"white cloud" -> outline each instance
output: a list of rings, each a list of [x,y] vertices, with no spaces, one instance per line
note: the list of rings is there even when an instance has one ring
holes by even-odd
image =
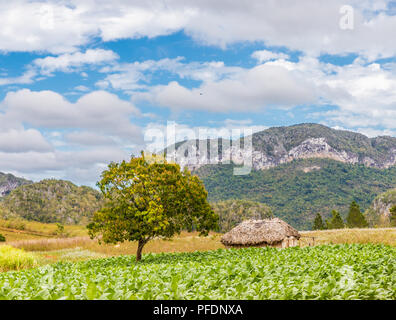
[[[60,95],[51,91],[34,92],[26,89],[13,92],[9,92],[0,104],[0,172],[11,172],[34,179],[38,177],[54,177],[70,179],[78,183],[91,183],[97,180],[101,171],[112,161],[118,161],[128,158],[143,141],[141,129],[133,123],[140,115],[139,111],[128,101],[124,101],[112,94],[102,91],[97,91],[86,94],[74,103],[69,102]]]
[[[120,90],[129,90],[146,89],[150,80],[150,76],[155,72],[166,71],[177,75],[182,79],[186,78],[201,81],[215,81],[227,76],[231,76],[236,73],[242,70],[240,67],[233,67],[225,66],[223,61],[195,62],[183,63],[183,56],[172,59],[167,58],[158,60],[148,60],[140,62],[116,64],[102,68],[101,72],[109,74],[104,79],[97,82],[96,85],[101,88],[111,87]]]
[[[289,59],[289,56],[287,54],[281,53],[277,53],[267,50],[258,50],[260,51],[255,51],[251,56],[255,59],[260,63],[265,62],[271,60],[286,59],[284,60]]]
[[[139,112],[137,108],[129,102],[119,99],[116,95],[103,91],[94,91],[83,96],[74,103],[69,102],[59,94],[52,91],[43,91],[35,92],[28,89],[24,89],[14,92],[9,92],[0,104],[0,110],[4,110],[6,119],[12,122],[20,122],[32,125],[37,128],[61,128],[68,129],[73,128],[94,130],[100,132],[121,136],[136,141],[140,139],[140,129],[131,123],[130,118],[134,116],[139,116]]]
[[[34,60],[33,64],[37,66],[41,69],[42,74],[49,75],[56,71],[67,72],[77,71],[81,67],[85,65],[97,65],[99,64],[113,61],[119,58],[117,54],[110,50],[96,49],[87,49],[84,53],[80,52],[68,53],[53,57],[51,56]]]
[[[21,76],[15,77],[10,77],[0,78],[0,86],[16,84],[28,84],[33,83],[34,80],[33,79],[37,74],[37,73],[33,68],[29,68],[28,70],[24,72]]]
[[[116,144],[115,140],[108,136],[100,135],[93,132],[72,132],[67,134],[66,133],[65,139],[67,143],[80,145],[91,146],[99,146],[114,145]]]
[[[307,80],[297,68],[292,71],[287,68],[295,66],[291,63],[285,64],[272,64],[268,62],[250,69],[239,69],[230,76],[219,79],[216,81],[206,81],[198,88],[190,89],[182,86],[174,80],[167,85],[161,85],[151,88],[148,93],[135,93],[134,99],[147,99],[153,104],[181,110],[186,109],[205,110],[221,112],[236,111],[257,111],[267,107],[282,107],[284,108],[299,105],[312,103],[316,101],[315,85]]]
[[[29,178],[48,176],[56,176],[59,178],[64,178],[71,179],[78,183],[91,183],[98,180],[101,172],[111,161],[120,161],[126,159],[130,156],[129,153],[114,147],[101,147],[101,148],[78,151],[60,151],[56,150],[52,152],[43,152],[31,151],[29,152],[7,153],[0,151],[0,167],[3,172],[14,172]],[[80,176],[83,171],[86,176]]]
[[[19,153],[31,151],[44,152],[50,151],[54,148],[47,142],[40,132],[34,129],[19,130],[12,129],[4,132],[0,132],[0,152],[15,153]]]
[[[45,51],[53,53],[75,52],[78,47],[90,43],[93,38],[99,37],[104,41],[111,41],[128,38],[154,37],[182,30],[196,40],[208,44],[223,46],[242,41],[262,42],[269,46],[285,46],[293,50],[299,50],[315,56],[321,53],[342,54],[349,52],[356,52],[371,58],[395,56],[396,52],[396,43],[392,41],[396,24],[396,17],[386,10],[389,0],[376,1],[340,0],[327,1],[307,0],[294,1],[290,0],[268,1],[252,0],[247,3],[228,0],[186,2],[181,0],[168,0],[164,2],[130,1],[115,0],[110,2],[102,0],[40,1],[17,0],[10,2],[0,2],[0,20],[4,24],[0,34],[0,51]],[[354,30],[344,30],[340,28],[339,23],[342,16],[339,9],[344,5],[351,5],[354,9]]]

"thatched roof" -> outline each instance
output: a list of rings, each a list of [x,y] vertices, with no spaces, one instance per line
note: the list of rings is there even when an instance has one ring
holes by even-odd
[[[282,220],[278,218],[273,219],[257,220],[246,220],[231,230],[222,237],[221,241],[224,245],[231,246],[233,245],[238,246],[269,244],[269,245],[277,243],[288,237],[292,236],[298,239],[301,237],[298,231]]]

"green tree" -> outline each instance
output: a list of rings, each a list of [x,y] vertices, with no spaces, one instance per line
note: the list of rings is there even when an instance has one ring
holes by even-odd
[[[368,227],[368,224],[364,216],[360,210],[360,208],[358,204],[354,201],[352,201],[352,202],[349,209],[349,213],[346,220],[347,222],[348,227],[353,228],[363,228]]]
[[[314,220],[313,227],[312,229],[315,230],[322,230],[326,229],[325,223],[323,221],[322,217],[320,213],[317,213]]]
[[[114,243],[126,241],[138,241],[136,258],[138,262],[141,258],[143,247],[147,242],[156,237],[160,237],[168,239],[185,229],[189,231],[196,230],[202,235],[207,235],[209,231],[218,228],[218,217],[211,208],[207,200],[207,193],[202,182],[197,176],[193,176],[187,169],[181,172],[179,164],[168,163],[163,157],[156,156],[146,157],[142,151],[141,157],[132,157],[129,162],[111,163],[102,174],[101,179],[97,184],[105,199],[105,207],[94,214],[93,222],[88,225],[89,235],[93,238],[99,235],[104,243]]]
[[[390,209],[390,220],[391,226],[396,227],[396,205],[394,206]]]
[[[1,233],[0,235],[0,242],[5,242],[6,240],[6,239]]]
[[[333,210],[332,213],[332,219],[331,217],[330,221],[326,221],[327,223],[327,228],[330,229],[341,229],[345,227],[345,225],[342,218],[341,217],[339,212],[335,210]]]

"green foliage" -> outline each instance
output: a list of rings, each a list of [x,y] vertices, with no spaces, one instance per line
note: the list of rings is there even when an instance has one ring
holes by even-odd
[[[5,242],[6,240],[6,239],[1,233],[0,235],[0,242]]]
[[[102,300],[139,299],[159,300],[164,299],[197,300],[247,300],[251,299],[290,300],[328,300],[396,300],[395,260],[396,256],[396,248],[382,245],[329,245],[303,248],[292,248],[280,250],[275,248],[257,248],[220,250],[203,252],[168,254],[146,254],[143,263],[134,263],[134,256],[124,256],[73,263],[59,263],[25,271],[6,273],[0,273],[0,299],[98,299]]]
[[[212,203],[211,205],[215,213],[219,215],[219,220],[220,232],[227,232],[240,223],[245,220],[250,219],[263,219],[272,218],[273,214],[271,208],[264,204],[247,200],[227,200],[220,202]]]
[[[322,230],[326,229],[326,226],[324,222],[323,221],[322,217],[320,213],[317,213],[317,215],[315,217],[313,225],[312,230]]]
[[[391,226],[396,227],[396,205],[394,206],[390,209],[390,218]]]
[[[354,201],[353,200],[350,206],[349,213],[346,220],[347,220],[347,224],[349,228],[363,228],[368,227],[368,224],[363,215],[358,204]]]
[[[388,227],[392,225],[392,223],[388,214],[388,209],[396,205],[396,189],[391,189],[381,194],[375,198],[370,207],[366,210],[364,214],[369,226],[374,227]]]
[[[253,171],[247,176],[233,176],[233,165],[208,165],[200,168],[194,172],[200,176],[204,183],[209,195],[209,201],[214,202],[230,199],[245,199],[264,203],[271,207],[275,215],[300,230],[306,230],[312,228],[312,222],[317,212],[331,212],[334,208],[345,217],[348,211],[348,207],[352,200],[357,200],[364,210],[368,208],[376,196],[396,186],[396,166],[381,170],[360,165],[347,164],[332,160],[324,159],[301,159],[266,170]],[[320,170],[313,170],[307,173],[302,170],[315,166],[320,167]]]
[[[54,233],[56,234],[54,235],[60,236],[61,236],[61,237],[66,235],[64,225],[60,224],[62,223],[58,223],[56,224],[57,228]]]
[[[170,238],[184,229],[190,230],[194,229],[206,236],[210,230],[217,227],[218,216],[214,213],[207,201],[207,193],[203,184],[197,176],[192,176],[188,170],[180,171],[180,165],[168,163],[160,157],[156,157],[157,161],[150,161],[142,152],[142,157],[132,157],[129,162],[111,163],[102,174],[102,178],[98,185],[106,200],[105,207],[94,215],[92,223],[88,225],[90,236],[102,235],[102,240],[106,243],[113,243],[127,241],[138,241],[137,260],[140,260],[143,247],[146,243],[155,237]]]
[[[94,212],[100,209],[103,201],[100,193],[94,189],[84,186],[79,187],[68,181],[49,179],[40,182],[21,186],[14,190],[4,198],[3,206],[15,215],[27,220],[31,220],[48,223],[79,224],[87,223],[91,218]]]
[[[37,256],[32,253],[26,252],[24,250],[15,248],[7,245],[0,245],[0,278],[1,276],[1,272],[5,271],[14,270],[19,270],[25,268],[34,267],[38,265],[38,261]]]
[[[332,213],[332,218],[328,221],[326,221],[327,227],[327,229],[340,229],[345,228],[345,226],[344,222],[341,217],[339,212],[335,210],[333,210]]]

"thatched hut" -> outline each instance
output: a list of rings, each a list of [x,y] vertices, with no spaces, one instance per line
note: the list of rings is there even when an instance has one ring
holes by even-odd
[[[300,235],[298,231],[282,220],[278,218],[273,219],[257,220],[246,220],[225,234],[224,234],[220,241],[227,247],[243,247],[256,246],[260,247],[267,246],[282,248],[293,247],[298,245],[297,239],[300,239]]]

